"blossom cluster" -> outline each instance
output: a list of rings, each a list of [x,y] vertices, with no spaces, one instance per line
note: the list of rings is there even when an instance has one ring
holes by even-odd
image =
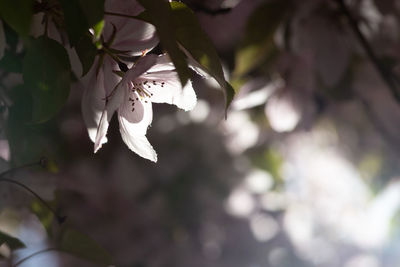
[[[105,19],[105,24],[102,39],[107,41],[103,43],[103,53],[99,54],[90,71],[80,80],[85,89],[82,101],[82,109],[83,117],[87,127],[90,138],[94,143],[94,151],[97,152],[107,140],[106,136],[109,123],[114,113],[118,113],[119,126],[122,139],[129,148],[140,156],[155,162],[157,161],[157,154],[146,137],[147,130],[152,121],[153,116],[152,109],[152,103],[166,103],[175,105],[179,108],[186,110],[192,110],[196,103],[196,95],[189,80],[183,88],[175,68],[167,54],[157,55],[149,53],[158,43],[155,27],[148,23],[131,18],[107,15]],[[122,0],[110,0],[105,2],[105,10],[119,14],[136,15],[143,11],[142,7],[136,2],[127,4]],[[134,62],[124,61],[126,57],[134,58]]]

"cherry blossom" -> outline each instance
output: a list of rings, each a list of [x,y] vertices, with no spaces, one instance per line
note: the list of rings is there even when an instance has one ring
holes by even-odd
[[[101,115],[104,109],[105,103],[104,99],[118,83],[122,78],[113,72],[120,70],[117,62],[108,54],[103,53],[102,55],[98,56],[89,72],[81,79],[80,84],[85,89],[83,94],[82,103],[82,113],[88,132],[90,139],[94,142]],[[127,56],[136,56],[141,55],[144,51],[148,51],[158,44],[158,40],[155,29],[151,24],[130,18],[116,16],[106,15],[103,36],[105,48],[121,51]],[[136,1],[116,0],[107,0],[105,3],[105,11],[130,15],[138,15],[143,9]]]
[[[146,137],[147,130],[152,121],[152,103],[165,103],[172,104],[186,111],[194,108],[197,98],[190,81],[182,88],[179,78],[174,66],[167,55],[155,56],[157,55],[149,54],[141,58],[131,69],[127,71],[122,79],[118,84],[115,89],[107,99],[106,107],[103,112],[101,118],[97,131],[94,149],[96,153],[107,140],[106,135],[110,119],[117,110],[121,136],[126,145],[134,152],[140,156],[155,162],[157,161],[157,154],[149,142]]]

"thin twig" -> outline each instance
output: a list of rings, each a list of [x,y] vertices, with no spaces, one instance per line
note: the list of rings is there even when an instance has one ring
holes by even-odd
[[[119,13],[104,11],[104,14],[107,15],[122,17],[134,19],[139,19],[135,16],[129,15]]]
[[[48,209],[56,216],[58,222],[61,224],[65,221],[66,217],[65,216],[61,216],[45,201],[35,192],[27,186],[15,180],[7,178],[0,178],[0,182],[6,182],[11,183],[17,185],[21,187],[32,194],[34,196]]]
[[[1,173],[0,174],[0,178],[6,176],[22,169],[23,169],[36,166],[42,164],[42,161],[37,162],[31,163],[30,163],[20,166],[19,167],[10,169]]]
[[[363,34],[360,30],[357,22],[354,18],[344,2],[344,0],[336,0],[340,7],[343,13],[347,18],[351,27],[364,50],[377,71],[380,75],[383,80],[387,85],[396,101],[400,103],[400,94],[398,90],[395,82],[395,78],[391,72],[386,68],[384,66],[374,52],[372,48]]]
[[[232,9],[233,8],[226,8],[212,9],[202,5],[195,3],[186,4],[194,11],[203,13],[214,16],[219,15],[221,15],[229,13]]]

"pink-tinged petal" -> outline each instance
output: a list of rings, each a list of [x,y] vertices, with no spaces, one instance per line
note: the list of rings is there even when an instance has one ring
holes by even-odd
[[[126,99],[118,111],[119,115],[118,118],[119,120],[121,137],[130,150],[136,153],[140,156],[155,162],[157,161],[157,155],[153,148],[145,136],[148,127],[152,120],[152,106],[150,101],[141,101],[139,95],[135,92],[129,92],[125,95],[129,98]]]
[[[148,54],[145,56],[140,58],[132,68],[126,72],[122,80],[122,83],[127,83],[134,80],[145,72],[149,70],[156,62],[157,58],[157,56],[153,54]]]
[[[163,55],[158,56],[155,63],[147,72],[150,73],[162,71],[176,71],[175,67],[170,58],[169,55],[165,54],[161,54]]]
[[[153,118],[152,105],[150,101],[144,99],[142,100],[137,92],[132,92],[127,91],[123,102],[118,110],[119,118],[120,122],[124,122],[125,128],[130,132],[136,135],[145,135],[149,126],[151,123]]]
[[[2,22],[0,19],[0,60],[3,57],[5,48],[6,47],[6,43],[5,36],[3,28]]]
[[[83,78],[81,83],[84,88],[81,105],[83,118],[87,128],[90,139],[95,142],[96,135],[98,126],[100,122],[101,115],[104,109],[105,105],[105,98],[106,96],[104,86],[104,73],[101,71],[96,77],[95,70],[94,66],[87,75]]]
[[[111,47],[118,50],[129,51],[129,55],[136,56],[141,55],[142,51],[153,49],[159,42],[154,25],[135,19],[107,15],[109,16],[105,16],[106,23],[104,33],[105,40],[108,40],[114,31],[114,25],[117,30],[114,42],[112,43]],[[108,0],[105,4],[105,9],[106,11],[134,16],[139,14],[144,10],[136,1],[128,0]]]
[[[138,56],[142,54],[142,51],[146,50],[150,51],[160,42],[156,34],[155,26],[144,22],[138,21],[132,19],[124,28],[117,32],[117,36],[115,42],[111,47],[123,51],[130,51],[127,53],[133,56]]]
[[[104,73],[104,87],[107,95],[110,95],[112,91],[118,83],[119,82],[120,82],[122,78],[117,75],[112,71],[114,70],[119,71],[119,68],[117,63],[107,55],[105,55],[103,64],[101,72],[102,70]]]
[[[160,71],[158,72],[146,73],[140,76],[136,81],[142,83],[142,88],[149,92],[151,96],[149,98],[150,101],[156,103],[166,103],[175,105],[180,108],[186,111],[191,110],[194,108],[197,102],[197,98],[191,82],[189,80],[183,89],[178,76],[175,71]]]
[[[140,156],[151,161],[156,162],[157,162],[157,156],[156,152],[152,146],[144,135],[135,135],[128,132],[122,127],[120,127],[120,130],[121,136],[123,140],[130,150],[131,150]]]
[[[97,131],[103,111],[105,107],[105,102],[106,96],[110,94],[112,90],[118,83],[122,79],[110,71],[115,63],[107,55],[104,59],[102,67],[101,66],[97,74],[96,72],[98,63],[98,59],[96,59],[90,71],[81,79],[80,83],[84,90],[82,101],[82,110],[83,118],[87,128],[90,139],[95,142]],[[102,142],[104,143],[108,140],[104,138]]]
[[[101,116],[100,121],[98,126],[95,140],[94,151],[95,153],[101,148],[103,144],[107,142],[106,134],[108,129],[109,123],[115,111],[120,107],[124,100],[124,92],[128,90],[127,84],[120,82],[116,87],[111,96],[108,96],[108,100],[104,109]]]

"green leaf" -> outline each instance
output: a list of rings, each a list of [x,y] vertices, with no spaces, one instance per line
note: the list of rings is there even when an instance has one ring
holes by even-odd
[[[233,88],[225,81],[223,70],[217,53],[211,41],[200,25],[193,11],[184,4],[180,2],[171,2],[172,15],[173,23],[177,40],[200,65],[213,77],[214,77],[223,89],[226,97],[226,107],[228,107],[233,98],[234,92]]]
[[[105,0],[79,0],[79,2],[81,9],[85,15],[87,22],[88,26],[91,27],[95,26],[97,24],[103,20],[104,12],[104,4]]]
[[[261,64],[265,59],[269,57],[274,50],[275,46],[273,41],[273,37],[278,27],[281,23],[290,7],[290,0],[272,0],[274,1],[269,1],[256,8],[255,10],[247,22],[244,38],[236,54],[235,65],[236,65],[234,73],[239,76],[246,74]]]
[[[103,31],[105,25],[105,21],[103,20],[100,21],[93,26],[94,34],[94,38],[95,40],[99,40],[100,37]]]
[[[4,70],[8,72],[21,73],[22,71],[22,69],[21,56],[11,52],[12,51],[7,50],[4,55],[4,56],[0,61],[0,69]]]
[[[95,57],[97,53],[97,49],[95,45],[93,44],[92,39],[92,38],[87,35],[85,35],[77,44],[75,48],[82,65],[82,76],[84,76],[90,69],[93,64]]]
[[[30,26],[32,18],[33,12],[33,0],[0,0],[0,17],[18,33],[23,36],[27,36],[30,30]]]
[[[33,122],[43,122],[54,116],[63,106],[66,102],[68,97],[70,88],[71,70],[68,55],[64,47],[56,41],[43,37],[30,42],[28,49],[23,61],[23,76],[25,84],[30,87],[33,99],[33,105],[32,116]]]
[[[174,65],[177,70],[180,80],[183,86],[186,84],[190,76],[190,72],[183,52],[179,48],[174,28],[173,17],[170,5],[164,0],[138,0],[139,3],[145,8],[148,13],[149,22],[153,24],[156,28],[158,36],[162,45],[166,50],[170,56],[172,61]]]
[[[31,88],[24,84],[10,89],[10,98],[13,104],[10,108],[6,128],[6,133],[10,148],[11,160],[14,166],[18,166],[27,162],[34,162],[44,155],[49,158],[57,158],[61,151],[66,151],[62,149],[63,144],[59,135],[59,126],[54,119],[45,123],[39,124],[32,124],[32,112],[33,100],[31,96],[32,92]]]
[[[18,239],[7,234],[1,231],[0,232],[0,246],[5,243],[11,250],[14,250],[27,247],[25,245],[25,244]]]
[[[64,19],[70,43],[73,47],[87,32],[89,27],[85,14],[81,8],[79,0],[60,0],[64,15]]]
[[[101,22],[103,20],[104,12],[104,0],[60,0],[61,5],[63,10],[65,23],[71,46],[75,46],[86,33],[88,33],[89,28],[96,26],[98,30],[102,29]]]
[[[93,240],[87,236],[77,231],[71,229],[67,229],[63,234],[60,244],[60,250],[67,252],[84,259],[104,265],[104,266],[112,264],[112,259],[108,252]]]

